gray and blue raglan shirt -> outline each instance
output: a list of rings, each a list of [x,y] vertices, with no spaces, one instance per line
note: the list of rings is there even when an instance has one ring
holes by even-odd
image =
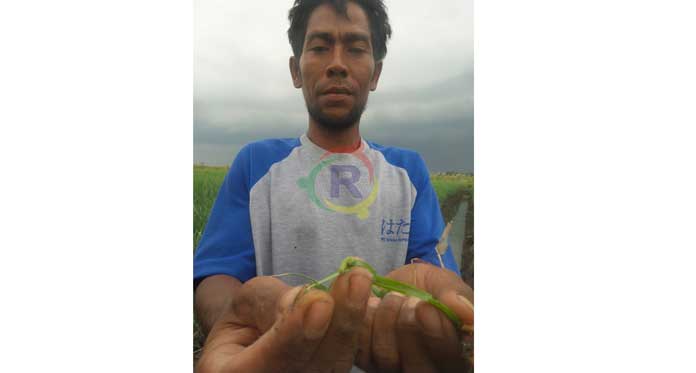
[[[194,284],[211,275],[227,274],[244,282],[255,276],[290,272],[303,273],[316,279],[324,277],[334,271],[346,256],[359,256],[374,266],[378,273],[385,274],[415,258],[438,264],[435,249],[444,227],[438,201],[424,161],[416,152],[393,147],[385,147],[362,139],[360,148],[352,153],[332,153],[319,147],[303,135],[294,139],[269,139],[248,144],[241,149],[225,177],[194,258]],[[442,258],[449,269],[460,274],[450,248]],[[304,281],[286,278],[289,283],[296,285]]]

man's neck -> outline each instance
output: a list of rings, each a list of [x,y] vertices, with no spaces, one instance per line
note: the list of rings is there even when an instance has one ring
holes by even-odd
[[[347,129],[339,132],[328,130],[315,123],[310,118],[309,128],[306,136],[315,144],[320,147],[331,152],[338,153],[349,153],[358,149],[361,144],[361,139],[359,129],[359,122]]]

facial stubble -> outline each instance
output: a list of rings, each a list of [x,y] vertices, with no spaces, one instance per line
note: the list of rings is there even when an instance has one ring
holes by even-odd
[[[333,132],[340,132],[350,128],[359,123],[360,118],[366,107],[367,99],[363,102],[356,102],[348,113],[341,117],[335,117],[327,115],[323,112],[317,101],[311,103],[306,100],[306,104],[309,115],[318,125],[327,130]]]

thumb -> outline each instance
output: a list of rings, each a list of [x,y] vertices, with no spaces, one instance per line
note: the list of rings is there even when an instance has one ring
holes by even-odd
[[[334,302],[330,295],[322,291],[316,290],[305,292],[304,288],[297,287],[285,293],[278,302],[275,322],[261,337],[244,351],[239,358],[244,360],[245,371],[264,372],[300,372],[305,370],[322,340],[327,330],[333,314]]]
[[[426,291],[448,307],[459,317],[463,324],[471,326],[474,321],[473,298],[473,291],[458,275],[451,271],[429,264],[414,263],[403,266],[390,273],[387,277],[404,282]]]
[[[451,271],[431,265],[423,265],[417,269],[423,271],[424,289],[431,294],[441,302],[449,307],[460,319],[464,325],[473,325],[474,321],[473,291],[461,278]]]
[[[473,303],[463,295],[459,294],[454,291],[450,290],[443,292],[442,296],[436,297],[441,302],[449,307],[460,319],[464,325],[469,326],[461,328],[464,330],[469,329],[474,323],[474,310]]]

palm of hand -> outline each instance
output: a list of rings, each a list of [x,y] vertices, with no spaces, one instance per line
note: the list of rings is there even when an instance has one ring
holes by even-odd
[[[291,288],[278,279],[270,277],[257,277],[244,284],[225,314],[216,322],[207,339],[196,370],[203,373],[244,372],[349,372],[352,367],[360,322],[364,317],[371,284],[371,274],[364,269],[357,268],[338,277],[329,293],[317,290],[306,292],[301,288]]]

